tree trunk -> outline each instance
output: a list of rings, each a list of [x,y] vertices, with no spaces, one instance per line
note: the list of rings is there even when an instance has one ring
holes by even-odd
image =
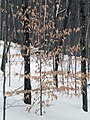
[[[24,81],[24,91],[25,89],[24,98],[24,103],[29,104],[31,104],[31,91],[28,90],[31,90],[30,75],[30,57],[28,56],[26,57],[24,57],[24,63],[25,61],[24,66],[24,76],[25,74]]]
[[[88,107],[87,103],[88,105],[87,100],[87,86],[86,71],[86,58],[85,60],[86,56],[86,39],[85,41],[86,35],[86,10],[85,12],[86,8],[85,10],[86,6],[86,0],[80,0],[80,26],[82,26],[81,33],[80,43],[81,51],[81,58],[82,56],[81,66],[82,80],[82,103],[83,101],[82,105],[83,103],[82,109],[83,107],[83,110],[87,112],[88,111]]]
[[[22,54],[24,55],[22,55],[24,58],[24,91],[25,89],[24,98],[24,103],[29,104],[31,104],[31,90],[30,92],[31,88],[30,73],[30,47],[29,32],[29,28],[27,27],[29,23],[28,19],[29,21],[29,17],[28,13],[25,13],[27,9],[28,5],[28,0],[25,0],[24,3],[25,6],[23,8],[23,15],[25,16],[22,16],[27,18],[27,20],[24,20],[24,28],[25,34],[24,32],[25,38],[24,36],[25,40],[24,39],[23,43],[26,47],[25,50],[22,50]]]
[[[42,77],[41,73],[42,71],[41,70],[42,66],[41,55],[42,53],[40,51],[40,114],[42,117],[42,80],[41,75]]]
[[[58,77],[57,73],[58,69],[59,58],[59,54],[56,54],[55,57],[55,66],[54,71],[56,72],[56,76],[55,74],[54,79],[56,87],[58,87]]]
[[[6,116],[6,94],[5,96],[6,88],[6,72],[5,74],[6,70],[5,72],[6,67],[7,57],[7,53],[9,48],[8,47],[10,46],[7,45],[8,37],[8,0],[6,1],[7,0],[3,1],[5,2],[4,9],[6,12],[4,12],[3,20],[5,20],[1,23],[3,23],[2,26],[3,30],[2,28],[3,32],[2,30],[3,36],[4,46],[3,50],[3,54],[1,68],[2,71],[4,76],[3,87],[3,120],[5,120]]]
[[[58,77],[57,73],[58,69],[59,55],[60,54],[55,53],[55,61],[54,72],[56,72],[56,74],[54,76],[54,83],[56,86],[57,88],[58,86]],[[57,24],[57,6],[58,2],[55,0],[54,1],[54,21],[55,31],[54,29],[55,38],[56,40],[56,30],[58,29]],[[55,46],[55,52],[57,52],[57,46],[58,46],[57,42],[53,44],[55,44],[54,48]]]

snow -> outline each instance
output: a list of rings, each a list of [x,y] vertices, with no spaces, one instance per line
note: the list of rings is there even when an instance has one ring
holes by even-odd
[[[22,93],[18,95],[13,94],[13,96],[7,97],[6,114],[6,120],[73,120],[89,120],[90,118],[90,89],[88,86],[88,106],[89,110],[88,112],[84,112],[82,109],[82,96],[78,97],[79,96],[72,96],[72,97],[65,94],[65,95],[62,94],[58,95],[58,99],[56,100],[50,101],[50,106],[43,108],[43,114],[44,115],[40,116],[40,112],[39,110],[36,114],[35,111],[39,109],[40,105],[35,104],[31,110],[31,111],[28,112],[30,105],[27,105],[23,103],[23,95]],[[8,68],[8,64],[6,65],[7,67],[6,71],[7,75],[6,87],[6,91],[12,91],[16,89],[20,88],[22,91],[24,82],[23,81],[23,76],[22,78],[19,76],[15,76],[15,73],[19,73],[23,74],[23,66],[21,63],[23,60],[22,56],[17,57],[19,58],[15,57],[11,58],[11,87],[9,87]],[[3,85],[3,74],[0,70],[0,120],[3,120],[3,109],[2,111],[3,105],[3,97],[2,93]],[[34,76],[35,75],[35,71],[34,69],[37,64],[34,59],[31,59],[31,72]],[[11,48],[11,54],[20,54],[20,50],[14,47],[15,48]],[[2,43],[0,41],[0,65],[1,63],[2,48]],[[34,88],[36,84],[35,85],[33,81],[32,83],[32,87]],[[44,69],[50,70],[50,67],[45,67]],[[81,70],[80,69],[79,63],[77,63],[79,67],[78,67],[79,69],[77,70]],[[14,45],[13,43],[12,46]]]
[[[89,120],[90,118],[90,112],[87,113],[81,110],[81,100],[77,98],[73,98],[71,99],[68,97],[64,96],[60,98],[56,101],[54,101],[50,107],[45,109],[46,113],[44,114],[43,112],[43,116],[38,115],[40,114],[35,114],[34,111],[32,111],[29,113],[26,111],[25,110],[26,107],[25,107],[9,108],[7,112],[7,120],[18,120],[16,119],[21,120],[31,120],[29,119],[34,120],[61,120],[59,119],[64,120],[73,120],[71,119],[76,120]]]

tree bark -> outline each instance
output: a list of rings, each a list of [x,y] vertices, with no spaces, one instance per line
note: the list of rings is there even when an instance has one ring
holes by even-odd
[[[86,35],[86,10],[85,12],[86,8],[86,0],[80,0],[80,26],[82,26],[81,33],[80,43],[81,51],[81,58],[82,56],[81,66],[82,80],[82,103],[83,107],[82,105],[83,110],[87,112],[88,110],[87,95],[87,86],[86,71],[86,58],[85,60],[86,56],[86,39],[85,41]]]
[[[3,22],[2,26],[3,30],[2,28],[3,32],[2,30],[3,36],[4,46],[3,50],[3,54],[1,68],[2,71],[4,76],[3,87],[3,120],[5,120],[6,116],[6,94],[5,96],[6,88],[6,72],[5,74],[6,70],[5,72],[6,67],[7,57],[7,53],[9,48],[8,47],[10,46],[7,45],[8,37],[8,4],[9,4],[8,0],[5,0],[4,3],[5,3],[4,8],[4,10],[7,12],[4,12],[3,20],[2,24]]]
[[[41,74],[42,70],[41,72],[42,64],[41,55],[42,53],[40,51],[40,114],[42,117],[42,80],[41,76],[42,76]]]
[[[23,51],[22,54],[24,55],[22,55],[24,58],[24,91],[25,89],[24,98],[24,103],[29,104],[31,104],[31,90],[30,92],[31,88],[30,73],[30,47],[29,32],[29,28],[27,27],[29,23],[28,19],[29,21],[29,17],[28,13],[25,13],[27,9],[28,5],[28,0],[24,0],[26,1],[22,1],[24,2],[23,13],[23,17],[26,17],[27,19],[28,20],[24,20],[24,29],[25,33],[24,31],[25,38],[24,36],[25,40],[24,39],[23,43],[25,46],[25,50],[21,50]]]
[[[57,73],[58,69],[59,55],[60,54],[55,53],[55,61],[54,72],[56,72],[56,75],[54,75],[54,83],[56,86],[57,88],[58,86],[58,77]],[[55,31],[54,29],[55,38],[56,40],[56,30],[58,29],[57,24],[57,6],[58,2],[55,0],[54,1],[53,5],[54,3],[54,23]],[[55,46],[55,52],[57,52],[57,46],[58,46],[57,42],[53,44],[55,44],[54,48]],[[53,61],[53,63],[54,63],[54,62]]]

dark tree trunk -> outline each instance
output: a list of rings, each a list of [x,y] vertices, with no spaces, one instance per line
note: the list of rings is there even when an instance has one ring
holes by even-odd
[[[29,23],[28,18],[29,20],[29,15],[26,13],[25,13],[27,9],[28,5],[28,0],[27,0],[23,1],[23,2],[25,6],[23,8],[23,15],[26,16],[27,20],[24,20],[24,32],[25,30],[24,34],[25,38],[24,36],[25,40],[24,39],[23,43],[26,47],[24,51],[23,49],[22,52],[24,59],[24,91],[25,89],[24,98],[24,103],[29,104],[31,104],[31,90],[30,92],[31,88],[30,73],[30,47],[29,32],[29,28],[27,27]]]
[[[9,47],[7,43],[8,39],[8,4],[9,4],[8,0],[4,0],[4,10],[7,12],[4,12],[3,16],[2,27],[3,29],[2,30],[3,36],[2,34],[3,38],[2,36],[4,43],[3,54],[1,68],[2,71],[4,76],[3,85],[3,120],[5,120],[6,116],[6,94],[5,96],[6,90],[6,70],[5,72],[6,68],[7,56],[8,48],[9,50],[8,46]]]
[[[86,10],[85,12],[86,8],[86,0],[80,0],[80,26],[82,26],[81,33],[80,43],[81,49],[81,54],[82,58],[81,65],[82,81],[82,98],[83,106],[82,106],[84,111],[88,112],[86,111],[88,111],[87,98],[87,86],[86,71],[86,59],[85,61],[86,55],[86,39],[85,41],[86,35]]]
[[[54,75],[54,83],[56,86],[57,88],[58,86],[58,77],[57,73],[58,69],[59,55],[60,54],[55,53],[55,63],[54,70],[56,73],[56,75]],[[56,30],[58,29],[57,24],[57,6],[58,2],[55,0],[54,1],[54,21],[55,31],[54,29],[55,38],[56,40]],[[57,48],[58,44],[57,42],[53,44],[55,44],[55,52],[57,52]]]
[[[59,54],[56,54],[55,57],[55,69],[54,69],[57,73],[58,69],[59,58]],[[55,79],[56,87],[58,87],[58,76],[56,72]]]
[[[25,74],[24,81],[24,91],[25,89],[24,98],[24,103],[29,104],[31,104],[31,91],[28,90],[31,90],[30,75],[30,57],[28,56],[26,57],[24,57],[24,63],[25,61],[24,66],[24,76]]]
[[[41,76],[42,76],[41,72],[43,72],[41,70],[42,66],[41,55],[42,53],[40,51],[40,114],[42,117],[42,89],[43,91],[42,84],[42,80]]]

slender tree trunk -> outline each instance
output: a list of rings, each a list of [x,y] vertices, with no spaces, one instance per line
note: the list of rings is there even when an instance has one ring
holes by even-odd
[[[42,116],[42,79],[41,76],[42,76],[42,73],[41,73],[42,72],[42,60],[41,59],[42,59],[42,54],[40,50],[39,55],[40,55],[40,114]],[[42,0],[39,0],[39,5],[40,7],[39,7],[39,26],[38,27],[39,27],[39,30],[41,26],[41,12],[42,12]],[[40,36],[40,33],[38,34],[38,43],[39,43],[39,45],[42,45],[40,44],[40,38],[41,36]],[[45,40],[45,33],[44,33],[44,40]],[[44,48],[44,54],[45,54],[45,48]],[[44,23],[45,26],[45,23]],[[39,47],[41,48],[40,46]],[[46,22],[44,21],[44,22]],[[44,42],[45,43],[45,41]],[[44,19],[45,20],[45,19]]]
[[[4,42],[3,54],[1,68],[2,71],[4,76],[3,87],[3,120],[5,120],[6,116],[6,97],[5,93],[6,89],[6,73],[5,72],[7,59],[7,55],[8,49],[9,49],[7,44],[8,38],[8,0],[6,1],[7,0],[3,1],[5,2],[4,9],[6,12],[4,12],[4,14],[3,18],[4,16],[3,21],[4,19],[2,26],[3,24],[2,29],[3,27],[2,31],[3,29],[2,33]]]
[[[5,120],[6,116],[6,97],[5,93],[6,89],[5,91],[6,87],[5,88],[6,84],[6,77],[5,70],[6,66],[5,68],[6,63],[6,59],[7,53],[5,52],[6,48],[5,50],[7,42],[5,37],[7,36],[5,35],[4,36],[4,41],[5,39],[4,44],[3,56],[2,60],[3,58],[3,60],[2,64],[3,62],[1,70],[3,71],[4,78],[3,85],[3,120]],[[5,31],[4,35],[5,33],[6,33]],[[4,27],[5,27],[5,26],[4,25]]]
[[[25,89],[24,98],[24,103],[29,104],[31,104],[31,90],[30,92],[31,88],[30,73],[30,47],[29,32],[29,28],[27,26],[29,23],[28,19],[29,21],[29,15],[26,13],[25,13],[27,9],[28,5],[28,0],[26,0],[24,1],[23,14],[25,16],[22,16],[27,18],[27,20],[24,20],[24,28],[25,34],[24,32],[25,38],[24,36],[25,39],[23,44],[26,46],[25,50],[23,50],[24,64],[24,91]]]
[[[54,77],[54,82],[56,86],[57,88],[58,86],[58,77],[57,73],[58,69],[59,58],[59,54],[57,54],[57,46],[58,46],[57,42],[53,44],[55,44],[55,63],[54,70],[56,73],[56,75]],[[54,7],[55,5],[54,10],[54,21],[55,27],[54,25],[55,29],[54,31],[55,37],[56,40],[56,30],[58,29],[57,26],[57,4],[58,4],[56,0],[54,0]]]
[[[83,110],[87,112],[88,110],[87,95],[87,86],[86,71],[86,58],[85,60],[86,56],[86,39],[85,41],[86,35],[86,10],[85,12],[86,8],[85,10],[86,6],[86,0],[80,0],[80,26],[82,26],[81,33],[80,43],[81,49],[81,54],[82,58],[81,65],[82,81],[82,103],[83,101],[82,105],[83,103],[82,109],[83,107]]]
[[[41,51],[40,53],[40,115],[42,115],[42,80],[41,75],[42,77],[41,72],[42,63],[41,58]]]
[[[9,63],[9,88],[11,85],[11,68],[10,55],[10,47],[9,50],[9,61],[8,59]]]
[[[56,54],[55,57],[55,66],[54,70],[56,73],[55,78],[55,82],[57,88],[58,86],[58,77],[57,73],[58,69],[59,58],[59,54]]]
[[[77,62],[76,55],[76,51],[75,54],[75,94],[77,94],[77,88],[76,90],[77,86],[76,76],[77,68],[76,70],[77,66]]]
[[[3,120],[5,120],[6,116],[6,94],[5,96],[6,86],[5,88],[6,84],[6,79],[5,68],[4,70],[3,74],[4,72],[4,76],[3,89]]]

